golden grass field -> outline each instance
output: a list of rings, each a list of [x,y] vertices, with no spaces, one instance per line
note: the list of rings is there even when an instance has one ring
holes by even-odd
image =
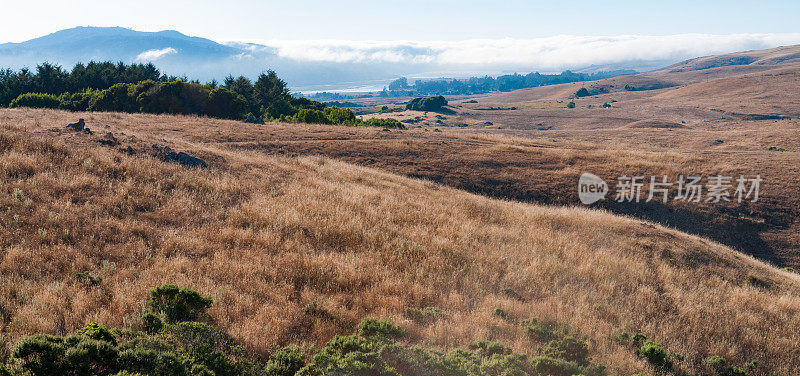
[[[646,177],[667,175],[673,183],[679,175],[762,176],[761,201],[744,205],[624,205],[605,201],[598,206],[623,214],[634,215],[717,240],[736,249],[781,266],[800,267],[800,115],[800,97],[796,94],[800,79],[800,46],[700,58],[652,72],[588,82],[534,88],[477,98],[477,103],[458,101],[451,103],[454,114],[408,112],[376,115],[404,119],[422,118],[408,125],[458,139],[479,137],[491,144],[463,147],[433,146],[426,153],[410,147],[418,157],[409,158],[403,148],[391,148],[388,154],[402,158],[403,164],[377,157],[385,150],[372,150],[369,160],[391,171],[430,179],[473,192],[524,201],[561,205],[578,204],[575,183],[582,172],[592,172],[611,182],[621,175]],[[569,96],[584,86],[597,95],[574,99]],[[342,157],[360,164],[364,159],[354,151]],[[323,154],[336,157],[340,145],[325,147]],[[723,65],[732,62],[750,61],[748,65]],[[625,85],[649,90],[625,91]],[[574,109],[565,108],[569,100],[577,103]],[[785,151],[770,151],[771,146]]]
[[[114,114],[77,114],[46,110],[3,110],[0,114],[0,207],[2,336],[7,346],[34,332],[67,333],[93,320],[115,326],[132,325],[150,288],[168,282],[192,287],[215,298],[211,316],[221,327],[253,349],[263,353],[276,344],[320,345],[336,333],[350,333],[361,317],[388,317],[410,329],[412,342],[446,350],[479,339],[498,340],[532,356],[537,346],[519,331],[518,320],[531,317],[570,324],[589,336],[593,358],[621,375],[647,370],[645,363],[611,339],[619,330],[640,331],[687,358],[680,366],[687,371],[698,370],[705,355],[723,355],[736,365],[757,358],[766,370],[785,375],[798,373],[800,278],[718,244],[638,220],[581,208],[556,208],[486,198],[430,182],[403,177],[322,157],[272,155],[231,142],[239,131],[267,141],[278,131],[316,139],[349,137],[385,134],[372,129],[274,124],[261,126],[193,117]],[[143,150],[153,143],[169,144],[177,150],[190,150],[211,162],[208,170],[189,169],[99,145],[97,136],[61,131],[61,125],[80,115],[98,133],[113,131],[125,144]],[[403,319],[404,308],[435,305],[448,310],[448,318],[426,327]],[[74,278],[74,273],[85,271],[104,278],[100,286],[88,289]],[[308,317],[301,308],[314,301],[331,317]],[[501,291],[511,287],[526,299],[515,301]],[[509,311],[509,321],[491,314],[497,306]],[[769,283],[769,288],[751,284],[751,276]],[[411,130],[423,140],[433,134]]]
[[[465,104],[439,119],[432,113],[397,113],[388,116],[425,117],[432,125],[402,131],[336,126],[270,123],[262,125],[195,117],[15,109],[0,112],[0,355],[24,336],[40,332],[66,334],[94,320],[117,328],[134,326],[150,288],[172,282],[213,297],[212,320],[249,348],[263,354],[277,345],[321,346],[335,334],[351,333],[364,317],[390,318],[409,330],[408,342],[447,350],[481,339],[496,340],[531,356],[539,347],[522,332],[517,322],[530,317],[571,325],[588,336],[592,360],[608,366],[611,374],[627,375],[651,369],[612,337],[620,331],[641,332],[687,358],[677,366],[686,372],[700,373],[704,356],[721,355],[736,365],[758,359],[759,374],[794,375],[800,373],[800,276],[774,266],[800,265],[798,149],[798,123],[792,96],[778,106],[740,94],[744,109],[720,95],[703,102],[673,91],[708,90],[707,81],[690,83],[697,71],[648,74],[628,80],[667,80],[680,86],[646,91],[616,91],[577,100],[577,109],[561,108],[577,84],[501,94]],[[587,170],[610,180],[621,174],[760,173],[765,179],[761,202],[749,205],[643,205],[600,204],[601,210],[576,207],[576,178]],[[201,171],[159,161],[145,153],[155,143],[205,158],[210,167]],[[446,319],[419,325],[402,317],[405,307],[437,306],[448,311]],[[770,113],[773,107],[792,120],[729,120],[713,113]],[[138,152],[133,156],[98,142],[107,131]],[[66,131],[63,126],[83,117],[95,135]],[[103,279],[99,286],[88,288],[74,277],[86,271]],[[740,77],[731,66],[706,71],[724,81]],[[743,66],[744,75],[759,74],[772,89],[768,68]],[[302,308],[314,301],[327,315],[309,316]],[[506,320],[491,314],[498,306],[510,313]],[[518,110],[479,110],[488,103]],[[516,300],[502,292],[510,287],[525,299]],[[789,152],[766,151],[767,146],[784,146]],[[596,106],[616,98],[609,110]],[[764,60],[784,56],[768,51]],[[464,120],[468,127],[447,126]]]

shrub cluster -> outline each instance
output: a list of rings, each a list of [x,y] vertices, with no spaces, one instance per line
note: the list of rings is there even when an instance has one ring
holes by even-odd
[[[45,63],[37,67],[37,73],[33,74],[26,69],[16,72],[10,70],[0,71],[0,106],[61,109],[75,111],[110,111],[114,112],[199,115],[225,119],[242,120],[246,118],[312,123],[378,126],[399,128],[396,123],[380,124],[373,122],[362,123],[350,109],[330,108],[322,103],[303,98],[296,98],[291,95],[285,82],[272,70],[261,74],[254,83],[245,77],[227,77],[221,86],[216,82],[204,84],[162,74],[152,65],[133,65],[102,63],[79,64],[70,72],[63,71],[61,67]]]
[[[141,316],[143,331],[109,329],[102,324],[92,323],[68,336],[57,336],[38,334],[23,339],[13,350],[11,363],[0,368],[12,374],[29,374],[34,376],[65,375],[110,375],[199,376],[258,375],[267,373],[273,375],[292,375],[304,365],[303,355],[288,348],[278,349],[264,365],[247,353],[223,332],[211,325],[193,320],[200,318],[211,305],[211,299],[192,290],[171,285],[163,285],[151,291],[151,298],[148,302],[149,307],[159,313],[147,312]]]
[[[406,109],[410,110],[423,111],[441,111],[443,107],[448,105],[447,101],[444,97],[440,95],[441,96],[424,97],[416,98],[412,100],[406,104]]]
[[[142,315],[141,331],[111,329],[94,322],[66,337],[38,334],[23,339],[14,349],[11,359],[5,364],[0,363],[0,375],[80,375],[123,376],[142,375],[165,376],[232,376],[236,375],[305,376],[340,375],[367,376],[431,375],[444,376],[491,376],[512,375],[519,376],[564,375],[605,376],[603,367],[590,365],[586,343],[572,337],[565,337],[549,343],[540,351],[542,355],[530,360],[523,354],[514,353],[511,349],[493,341],[475,341],[465,349],[456,349],[446,354],[395,342],[406,334],[405,330],[389,321],[367,318],[359,324],[357,334],[335,337],[309,359],[305,354],[292,347],[276,347],[267,357],[248,353],[225,333],[211,324],[195,321],[203,318],[212,300],[195,291],[173,285],[163,285],[152,290],[147,305],[150,310]],[[431,316],[444,314],[439,308],[430,307],[419,311]]]
[[[574,93],[574,97],[578,98],[585,97],[590,95],[589,90],[584,87],[582,88],[581,88]]]
[[[447,313],[439,308],[434,306],[429,306],[422,309],[411,307],[406,307],[404,313],[405,317],[419,324],[426,324],[431,323],[446,315]]]

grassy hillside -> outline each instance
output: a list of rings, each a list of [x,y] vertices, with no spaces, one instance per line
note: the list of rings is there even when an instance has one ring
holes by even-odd
[[[397,118],[409,126],[438,136],[445,143],[421,142],[417,135],[396,137],[414,140],[413,146],[387,142],[378,147],[351,138],[330,143],[297,142],[295,137],[285,136],[266,142],[249,142],[264,151],[288,151],[304,155],[304,150],[412,176],[423,177],[476,193],[531,202],[562,205],[579,204],[574,184],[582,172],[592,172],[611,182],[622,176],[666,176],[674,183],[680,175],[763,176],[760,202],[739,204],[620,204],[606,201],[598,205],[614,212],[650,220],[709,238],[780,266],[800,266],[800,171],[800,104],[795,93],[800,81],[799,45],[775,49],[701,58],[656,71],[583,83],[534,88],[451,103],[454,113],[397,112],[372,115]],[[584,86],[591,95],[577,98],[573,95]]]
[[[0,311],[3,346],[10,347],[25,336],[41,332],[65,335],[93,321],[116,327],[135,327],[150,289],[168,282],[190,287],[214,299],[209,315],[225,332],[257,353],[266,354],[276,345],[321,346],[335,334],[350,334],[364,317],[390,318],[408,331],[406,343],[447,350],[479,340],[495,340],[532,357],[542,344],[529,338],[518,321],[531,318],[568,325],[587,337],[593,361],[608,366],[612,373],[652,372],[646,362],[612,338],[620,332],[640,332],[684,357],[675,367],[695,374],[703,369],[702,358],[719,354],[737,366],[758,359],[761,372],[788,375],[800,372],[795,354],[800,350],[800,279],[710,241],[637,220],[579,208],[555,208],[490,199],[421,180],[415,180],[318,156],[281,157],[239,144],[242,131],[254,141],[267,142],[281,129],[322,142],[331,128],[277,124],[260,126],[190,117],[108,114],[83,115],[96,135],[63,131],[77,115],[58,111],[3,110],[0,121]],[[211,165],[207,170],[189,169],[153,158],[149,151],[154,143],[200,156]],[[431,322],[414,322],[404,315],[406,309],[432,306],[448,311],[444,318]],[[138,152],[133,155],[97,142],[109,130]],[[86,272],[103,280],[89,288],[74,275]],[[345,133],[379,136],[384,132],[343,127]],[[427,142],[450,142],[430,133],[413,132]],[[310,303],[326,314],[308,314]]]

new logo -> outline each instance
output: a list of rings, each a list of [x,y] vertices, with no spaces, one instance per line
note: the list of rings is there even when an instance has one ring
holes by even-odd
[[[581,202],[586,205],[592,204],[605,198],[609,190],[607,183],[602,178],[590,173],[585,173],[581,175],[578,184],[578,195]]]

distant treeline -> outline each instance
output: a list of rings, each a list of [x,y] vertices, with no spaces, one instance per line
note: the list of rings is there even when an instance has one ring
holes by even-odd
[[[488,76],[463,79],[417,80],[412,86],[404,76],[392,82],[381,92],[380,96],[414,96],[437,95],[462,95],[479,94],[493,92],[504,92],[527,88],[566,83],[596,80],[620,75],[637,73],[630,70],[621,70],[588,74],[584,73],[575,73],[568,70],[558,74],[541,74],[537,72],[524,75],[516,74],[499,76],[495,78]]]
[[[254,83],[245,77],[227,77],[221,85],[215,81],[204,84],[182,78],[163,75],[153,64],[131,64],[102,62],[85,64],[78,64],[70,71],[63,70],[60,66],[44,63],[36,67],[35,72],[25,69],[15,71],[10,69],[0,70],[0,107],[55,108],[74,111],[101,111],[166,114],[190,114],[237,120],[249,118],[271,121],[291,121],[313,123],[358,125],[370,125],[401,128],[403,124],[378,124],[370,121],[362,122],[350,110],[328,107],[323,103],[291,96],[285,82],[272,71],[261,74]]]

